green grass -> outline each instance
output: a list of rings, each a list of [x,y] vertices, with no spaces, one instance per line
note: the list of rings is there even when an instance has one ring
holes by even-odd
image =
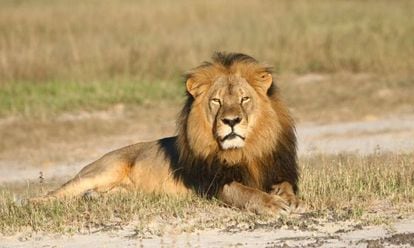
[[[172,83],[158,82],[152,83],[132,81],[110,81],[85,83],[69,82],[56,82],[53,81],[36,84],[26,83],[25,82],[5,84],[1,86],[0,95],[0,116],[15,115],[33,116],[40,115],[51,115],[63,112],[75,112],[78,110],[94,110],[105,109],[119,103],[130,105],[143,105],[148,103],[163,102],[173,102],[181,99],[184,94],[182,85],[177,83]]]
[[[304,83],[300,83],[300,76],[287,76],[277,77],[276,81],[282,90],[282,97],[286,100],[288,107],[292,109],[295,117],[300,120],[317,121],[338,121],[360,119],[369,116],[379,117],[390,114],[399,114],[412,113],[414,104],[414,88],[413,79],[409,77],[402,78],[398,77],[383,77],[371,75],[347,74],[321,74],[322,80],[311,81]],[[184,83],[176,81],[166,82],[150,82],[135,80],[112,80],[110,81],[74,82],[57,82],[53,81],[41,83],[30,83],[24,82],[3,84],[0,88],[0,117],[13,116],[37,117],[41,116],[49,117],[66,112],[77,112],[83,110],[92,112],[96,110],[107,110],[120,103],[131,109],[135,106],[167,104],[179,105],[184,99]]]
[[[260,227],[265,228],[279,228],[283,225],[300,227],[311,223],[315,224],[328,217],[335,221],[353,220],[357,223],[368,224],[388,223],[398,217],[412,214],[414,207],[414,154],[377,154],[366,156],[347,154],[340,155],[317,155],[301,158],[302,174],[300,186],[301,192],[300,196],[310,209],[302,216],[289,216],[281,218],[266,216],[259,216],[242,210],[229,208],[214,200],[210,201],[194,196],[177,198],[165,195],[146,194],[138,192],[122,193],[111,195],[103,195],[93,200],[75,199],[35,204],[20,205],[17,199],[40,194],[40,188],[50,188],[50,185],[35,183],[18,190],[16,186],[2,187],[0,195],[0,232],[9,234],[24,230],[55,232],[87,232],[114,229],[127,225],[134,225],[137,235],[159,235],[172,228],[182,231],[191,231],[209,228],[218,228],[224,230],[249,230]]]

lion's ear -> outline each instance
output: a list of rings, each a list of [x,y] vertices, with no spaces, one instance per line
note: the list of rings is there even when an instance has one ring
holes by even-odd
[[[198,89],[199,89],[199,85],[197,83],[194,79],[190,77],[190,78],[187,79],[186,84],[187,91],[194,97],[198,96],[200,93]]]
[[[258,86],[266,92],[271,87],[273,80],[271,73],[265,72],[264,73],[260,73],[258,76],[258,80],[259,82]]]

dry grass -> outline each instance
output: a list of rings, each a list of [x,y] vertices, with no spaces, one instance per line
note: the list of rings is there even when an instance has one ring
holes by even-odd
[[[302,158],[301,163],[303,173],[301,187],[303,196],[312,209],[333,209],[352,208],[353,211],[358,210],[365,211],[375,206],[375,204],[382,203],[391,208],[404,208],[406,204],[411,203],[412,208],[414,201],[414,154],[380,154],[379,150],[378,153],[373,155],[361,156],[349,154],[344,154],[335,156],[321,155]]]
[[[140,193],[129,193],[102,196],[92,200],[78,199],[59,201],[35,205],[20,205],[15,201],[16,197],[27,197],[28,195],[39,194],[40,188],[50,188],[51,184],[37,183],[22,188],[24,193],[16,196],[17,188],[10,186],[2,189],[0,201],[0,229],[2,233],[11,233],[23,230],[58,232],[88,232],[116,228],[129,224],[136,225],[137,235],[158,234],[175,228],[181,231],[191,231],[195,229],[218,228],[226,230],[236,228],[246,229],[260,227],[276,228],[286,224],[300,226],[320,218],[334,218],[331,220],[352,220],[364,223],[386,222],[394,218],[411,213],[414,209],[414,154],[399,155],[385,154],[377,154],[366,156],[345,154],[334,156],[318,155],[301,159],[302,171],[301,196],[309,207],[308,214],[297,219],[293,217],[277,218],[266,216],[259,216],[240,210],[227,208],[216,201],[209,201],[193,196],[185,198],[175,198],[162,195],[152,195]]]
[[[188,0],[174,1],[60,1],[0,1],[0,78],[3,83],[8,82],[78,81],[105,80],[116,77],[165,80],[175,79],[184,71],[206,59],[216,50],[239,51],[251,54],[273,65],[278,73],[336,72],[340,71],[408,75],[414,70],[414,50],[412,43],[414,36],[414,22],[412,18],[413,2],[408,0],[390,1],[267,1],[192,1]]]

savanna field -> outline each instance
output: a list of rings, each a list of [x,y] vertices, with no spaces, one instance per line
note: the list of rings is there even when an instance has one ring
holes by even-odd
[[[123,1],[21,1],[1,0],[0,5],[0,231],[0,248],[2,238],[29,233],[66,234],[92,233],[119,230],[131,225],[135,238],[162,236],[170,232],[189,233],[213,229],[228,232],[262,229],[275,230],[282,228],[308,230],[329,223],[346,223],[352,229],[373,225],[390,225],[398,220],[412,219],[414,210],[414,145],[414,124],[409,124],[414,118],[414,1],[188,1]],[[31,205],[24,202],[27,197],[45,193],[61,184],[87,163],[116,148],[141,141],[156,139],[174,134],[175,119],[186,94],[182,74],[211,57],[214,51],[244,52],[273,67],[275,77],[283,96],[297,123],[300,143],[299,164],[301,169],[300,198],[307,204],[307,213],[297,216],[267,217],[228,207],[217,201],[208,201],[197,197],[175,198],[164,195],[150,195],[139,192],[105,195],[96,199],[76,199]],[[311,142],[323,144],[315,149],[309,149]],[[315,142],[306,135],[318,135]]]

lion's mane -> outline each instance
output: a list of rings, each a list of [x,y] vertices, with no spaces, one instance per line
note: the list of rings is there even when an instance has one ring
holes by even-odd
[[[209,197],[216,196],[225,185],[234,181],[266,191],[270,193],[272,185],[286,181],[293,185],[293,189],[296,193],[299,174],[297,165],[296,142],[294,123],[286,108],[280,99],[278,87],[273,83],[265,95],[261,96],[264,101],[270,101],[272,108],[277,114],[277,118],[268,118],[263,113],[263,118],[258,120],[251,135],[250,144],[243,148],[243,152],[231,151],[224,152],[217,149],[216,141],[208,138],[213,130],[207,129],[204,123],[189,121],[190,111],[198,111],[194,103],[194,97],[187,92],[186,102],[177,121],[178,136],[174,145],[163,146],[163,143],[170,143],[165,139],[160,141],[161,146],[165,147],[171,163],[171,171],[175,179],[183,182],[186,187],[194,189],[198,194]],[[258,71],[271,73],[271,69],[260,64],[253,58],[244,54],[222,53],[216,53],[213,57],[213,62],[205,62],[200,66],[187,73],[186,78],[195,77],[199,80],[205,80],[206,84],[220,73],[231,73],[236,70],[240,72],[247,81],[254,86],[254,74]],[[193,141],[195,135],[205,136],[204,140],[207,144],[198,144]]]

